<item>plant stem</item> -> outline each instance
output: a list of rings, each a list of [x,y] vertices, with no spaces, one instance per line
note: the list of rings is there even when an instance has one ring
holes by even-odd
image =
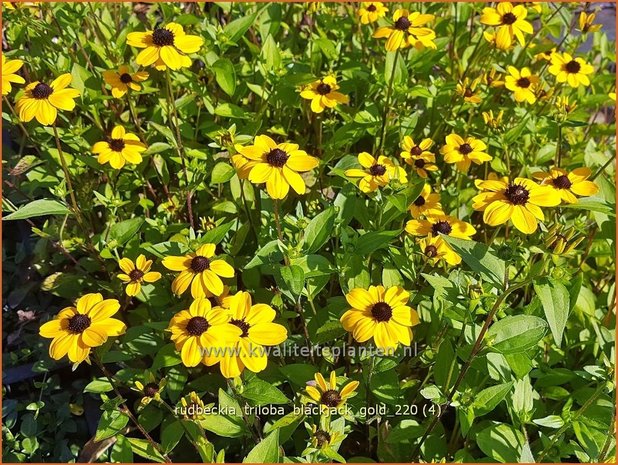
[[[187,214],[190,225],[192,229],[195,229],[191,202],[192,194],[189,185],[189,179],[186,164],[186,157],[179,128],[178,117],[172,94],[172,87],[169,69],[166,69],[167,93],[166,92],[168,107],[168,116],[170,113],[170,109],[174,120],[173,124],[176,135],[176,147],[178,154],[181,159],[182,167],[186,183],[186,190],[187,188],[186,196]]]
[[[55,121],[53,124],[53,129],[55,140],[56,145],[64,174],[73,210],[79,223],[83,225],[83,219],[79,210],[74,193],[74,191],[70,177],[67,164],[62,150],[60,141]]]
[[[395,50],[395,55],[391,69],[391,74],[388,86],[385,104],[383,114],[381,132],[379,147],[377,153],[379,155],[384,146],[386,131],[386,123],[389,110],[390,102],[392,94],[392,90],[397,62],[399,55],[399,49]]]

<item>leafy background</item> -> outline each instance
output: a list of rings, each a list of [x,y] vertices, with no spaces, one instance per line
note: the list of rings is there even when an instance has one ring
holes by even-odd
[[[615,90],[615,33],[611,25],[585,42],[573,28],[583,4],[541,4],[531,46],[501,55],[484,42],[478,17],[483,4],[412,3],[408,8],[436,14],[437,51],[406,51],[392,71],[393,56],[355,18],[355,4],[201,4],[82,3],[23,6],[4,12],[3,53],[25,61],[24,72],[28,82],[70,72],[81,94],[76,111],[60,116],[59,133],[88,231],[81,230],[64,202],[67,192],[51,129],[32,123],[20,127],[10,109],[15,92],[3,101],[3,210],[13,221],[3,223],[3,461],[163,460],[119,408],[119,398],[97,367],[83,364],[73,372],[67,361],[52,362],[37,327],[74,299],[89,291],[121,299],[129,332],[104,348],[104,361],[118,383],[121,397],[173,461],[392,461],[603,461],[614,455],[615,215],[615,124],[607,93]],[[203,242],[215,242],[239,272],[234,286],[251,291],[255,301],[271,303],[292,335],[286,344],[325,343],[341,345],[348,339],[338,320],[347,305],[343,296],[347,290],[372,284],[402,285],[411,292],[423,324],[415,328],[416,356],[376,359],[319,357],[271,359],[267,370],[256,376],[246,372],[241,385],[227,384],[214,368],[183,368],[164,331],[170,316],[187,305],[171,295],[169,275],[130,301],[116,278],[118,257],[144,253],[156,259],[186,251]],[[490,166],[475,168],[465,180],[441,163],[441,173],[430,180],[441,192],[443,207],[477,226],[476,243],[453,242],[465,264],[452,270],[425,266],[413,240],[402,233],[407,205],[416,198],[423,184],[413,176],[408,187],[369,199],[342,175],[361,151],[374,152],[383,116],[388,116],[384,153],[397,159],[402,135],[432,136],[438,147],[452,130],[485,139],[494,158]],[[598,172],[599,195],[548,215],[586,238],[573,255],[559,256],[548,253],[543,234],[496,236],[470,208],[475,180],[491,171],[526,175],[550,164],[558,151],[567,167],[587,166]],[[206,39],[190,70],[173,73],[174,99],[188,161],[188,185],[182,173],[164,91],[165,76],[153,70],[142,92],[133,96],[148,150],[143,164],[120,172],[99,165],[90,148],[118,122],[136,130],[125,101],[112,99],[100,73],[132,59],[136,52],[126,45],[126,33],[173,20]],[[350,401],[354,414],[333,424],[346,437],[338,447],[322,455],[304,454],[316,418],[295,415],[212,416],[201,422],[208,440],[195,441],[195,429],[155,403],[138,412],[139,394],[130,388],[147,369],[168,380],[163,395],[172,406],[192,390],[213,405],[296,405],[305,383],[317,372],[335,370],[361,382],[359,394]],[[596,69],[590,89],[559,89],[578,105],[566,121],[557,120],[551,99],[529,107],[516,105],[506,91],[488,90],[479,108],[462,103],[454,91],[459,76],[479,77],[492,67],[502,72],[508,64],[529,65],[537,52],[558,44],[565,50],[577,49]],[[272,202],[259,189],[237,178],[228,158],[234,143],[247,143],[259,133],[296,142],[323,161],[307,182],[313,187],[307,197],[290,196],[282,206],[285,242],[277,241]],[[316,118],[298,96],[298,88],[331,70],[337,72],[350,104]],[[487,314],[495,304],[498,313],[477,354],[471,355]],[[480,112],[505,110],[501,131],[489,131]],[[183,202],[190,190],[197,223],[190,231]],[[389,414],[363,419],[362,406],[385,405]],[[386,87],[393,76],[392,105],[384,111]],[[291,266],[282,266],[283,254],[291,258]],[[505,292],[505,275],[514,284]]]

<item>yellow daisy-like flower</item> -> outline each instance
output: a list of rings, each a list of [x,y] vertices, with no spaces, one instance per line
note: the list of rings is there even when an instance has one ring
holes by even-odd
[[[234,296],[229,295],[230,287],[225,284],[223,291],[220,295],[217,296],[207,291],[206,296],[211,303],[211,307],[221,307],[225,309],[229,309],[230,307],[231,300]]]
[[[121,65],[117,71],[111,70],[104,71],[103,74],[104,81],[111,86],[113,98],[122,98],[127,92],[130,89],[134,91],[140,91],[142,86],[138,83],[146,80],[150,75],[144,71],[133,72],[127,65]]]
[[[584,10],[580,14],[578,21],[579,23],[579,28],[582,33],[593,33],[599,31],[603,26],[599,24],[593,24],[597,14],[593,13],[587,14]]]
[[[535,54],[535,60],[540,61],[547,61],[551,62],[552,56],[556,51],[556,47],[552,47],[552,48],[542,52]]]
[[[419,236],[426,236],[430,235],[437,236],[441,234],[463,239],[468,240],[476,233],[476,229],[470,224],[460,220],[452,216],[443,214],[439,215],[433,215],[429,216],[425,219],[414,219],[407,222],[405,229],[409,234]]]
[[[491,68],[491,70],[487,72],[482,75],[482,82],[486,85],[493,88],[502,87],[504,84],[504,82],[501,75],[495,68]]]
[[[189,394],[181,398],[180,403],[181,405],[179,413],[186,419],[197,421],[204,419],[211,414],[208,410],[209,410],[195,391],[191,391]]]
[[[334,411],[341,412],[347,400],[355,395],[355,392],[360,383],[357,381],[351,381],[344,386],[340,391],[337,387],[337,376],[334,370],[330,375],[330,379],[328,384],[321,373],[315,373],[314,380],[307,383],[306,392],[309,397],[319,405],[322,412],[329,414]]]
[[[429,172],[437,171],[439,169],[435,164],[435,155],[431,152],[429,150],[433,144],[432,139],[428,138],[423,139],[420,143],[416,144],[410,136],[404,136],[401,146],[403,150],[400,155],[405,162],[412,167],[417,174],[423,178],[427,178]]]
[[[517,102],[521,102],[525,101],[532,104],[536,101],[536,89],[540,82],[539,78],[531,73],[530,69],[526,67],[522,68],[521,71],[512,66],[508,66],[507,70],[509,74],[505,78],[505,87],[514,93],[514,97]]]
[[[458,95],[462,96],[465,102],[475,104],[479,104],[482,100],[477,90],[478,85],[480,82],[480,78],[475,79],[470,83],[469,78],[464,78],[464,80],[457,83],[456,87],[456,91]]]
[[[502,50],[507,50],[512,46],[514,37],[523,46],[525,42],[524,34],[533,34],[533,27],[526,19],[527,13],[527,9],[522,5],[513,6],[511,2],[499,2],[496,8],[488,7],[484,8],[480,20],[483,25],[496,26],[495,43],[498,48]]]
[[[586,86],[590,85],[590,81],[587,75],[588,75],[594,72],[594,68],[589,64],[585,62],[582,58],[575,58],[566,52],[562,54],[558,53],[552,53],[551,64],[547,70],[556,77],[558,83],[566,82],[572,87],[577,88],[580,84]]]
[[[565,116],[573,112],[577,106],[577,102],[570,102],[568,96],[558,96],[555,103],[555,106],[559,112],[565,115]]]
[[[543,186],[524,178],[515,178],[514,182],[509,182],[507,178],[492,180],[478,180],[474,183],[481,192],[473,198],[473,209],[484,212],[483,219],[485,223],[491,226],[496,226],[511,220],[514,226],[520,231],[526,234],[534,233],[538,227],[537,220],[544,221],[544,215],[540,207],[549,207],[559,205],[562,198],[557,191],[548,186]]]
[[[493,129],[497,129],[501,127],[504,111],[502,110],[496,115],[494,116],[493,112],[494,111],[490,110],[486,112],[482,112],[483,119],[485,124],[489,127]]]
[[[119,265],[123,273],[118,274],[118,278],[122,281],[127,284],[126,289],[126,294],[130,296],[135,296],[140,292],[142,283],[152,283],[158,281],[161,277],[161,273],[149,271],[152,265],[152,260],[147,260],[143,254],[140,254],[134,263],[130,258],[123,258],[119,261]]]
[[[418,218],[422,216],[434,216],[438,214],[443,214],[440,198],[439,194],[431,192],[431,188],[429,184],[425,184],[421,193],[413,202],[409,207],[409,210],[413,218]]]
[[[142,157],[141,153],[147,149],[146,145],[140,141],[137,135],[126,132],[122,126],[117,125],[113,129],[109,141],[102,141],[95,143],[92,149],[93,153],[98,155],[97,160],[101,165],[109,162],[113,169],[121,169],[126,163],[133,164],[138,164],[142,162]]]
[[[78,299],[75,306],[67,307],[61,310],[54,319],[42,325],[39,331],[40,336],[53,339],[49,349],[49,354],[53,359],[58,360],[67,355],[70,361],[77,363],[84,361],[89,361],[89,356],[92,348],[103,345],[109,337],[122,335],[126,329],[126,325],[121,321],[110,317],[120,309],[120,303],[115,299],[108,299],[104,300],[102,295],[98,293],[89,293]]]
[[[236,326],[229,324],[229,314],[221,308],[212,308],[209,300],[200,298],[193,301],[188,310],[183,310],[175,314],[170,321],[168,329],[172,334],[171,339],[175,343],[176,350],[180,353],[183,364],[188,367],[195,367],[201,362],[206,363],[207,358],[216,350],[226,347],[239,337],[241,333],[240,329]]]
[[[446,163],[455,163],[457,167],[460,171],[467,172],[472,162],[479,164],[489,161],[493,158],[484,151],[488,148],[484,142],[473,137],[466,137],[465,139],[455,133],[446,136],[446,144],[442,147],[440,151]]]
[[[557,191],[563,201],[570,204],[577,203],[577,196],[591,196],[596,194],[599,189],[595,183],[587,180],[592,174],[591,170],[586,167],[582,167],[569,172],[563,169],[557,168],[552,169],[549,173],[541,172],[533,173],[533,177],[540,180],[542,185],[548,185]]]
[[[40,123],[44,125],[50,125],[54,123],[57,117],[57,110],[73,110],[76,105],[74,99],[80,95],[80,91],[68,87],[72,80],[72,76],[69,72],[58,77],[49,85],[45,83],[37,81],[28,84],[25,88],[25,93],[20,97],[16,103],[16,110],[21,121],[28,122],[35,118]]]
[[[436,44],[432,41],[436,38],[435,33],[431,28],[423,27],[428,23],[434,20],[434,15],[415,12],[410,13],[407,9],[398,9],[394,12],[393,19],[394,23],[392,27],[388,26],[378,28],[372,37],[377,38],[388,38],[385,46],[387,51],[393,51],[413,46],[420,50],[426,47],[436,50]]]
[[[421,252],[427,260],[434,264],[439,261],[443,260],[450,265],[458,265],[462,260],[460,256],[445,242],[443,238],[429,234],[428,236],[419,240],[419,245]]]
[[[246,157],[240,152],[244,147],[238,144],[235,147],[239,153],[237,153],[231,156],[231,160],[234,167],[237,173],[239,179],[247,179],[251,170],[258,162],[250,159]]]
[[[339,88],[335,77],[331,75],[323,78],[308,85],[301,91],[300,96],[305,99],[311,100],[311,110],[315,113],[321,113],[327,108],[333,108],[339,103],[347,104],[349,102],[349,98],[345,95],[337,91]]]
[[[183,256],[173,256],[165,257],[162,262],[164,266],[170,270],[181,272],[172,283],[172,290],[174,294],[179,295],[183,294],[191,284],[191,294],[193,298],[203,298],[213,294],[218,296],[223,293],[224,287],[221,277],[226,278],[232,278],[235,274],[234,268],[222,259],[214,259],[216,246],[214,244],[208,243],[201,246],[196,252]]]
[[[385,16],[389,9],[385,7],[383,3],[379,2],[363,2],[357,12],[358,15],[362,24],[368,24],[372,23]]]
[[[397,166],[390,160],[386,157],[381,155],[376,159],[367,152],[363,152],[358,155],[358,161],[364,169],[349,169],[344,172],[346,176],[354,178],[361,178],[358,186],[361,191],[365,193],[373,192],[380,187],[384,187],[392,180],[397,180],[402,183],[407,183],[407,176],[404,169]]]
[[[161,378],[157,383],[154,376],[151,372],[148,372],[144,379],[144,383],[138,380],[134,382],[135,390],[141,394],[140,405],[144,406],[148,405],[152,401],[161,401],[161,394],[166,384],[166,378]]]
[[[248,292],[240,291],[229,300],[230,306],[228,312],[230,324],[239,330],[240,336],[234,343],[227,347],[224,354],[211,353],[205,362],[208,366],[220,362],[220,370],[225,378],[237,378],[246,368],[255,373],[263,371],[266,367],[268,361],[267,352],[264,346],[275,346],[285,341],[288,336],[287,329],[283,326],[273,322],[276,316],[275,310],[267,304],[252,304],[251,296]]]
[[[164,70],[168,67],[173,70],[191,66],[192,61],[187,55],[198,51],[204,43],[204,39],[196,35],[189,35],[185,33],[182,26],[176,23],[169,23],[166,26],[145,32],[133,32],[128,34],[127,39],[127,44],[135,47],[144,49],[137,56],[136,60],[137,64],[144,66],[154,65],[157,70]]]
[[[26,83],[23,77],[15,73],[23,66],[23,61],[18,59],[11,60],[7,61],[4,55],[2,55],[2,95],[6,95],[10,93],[12,89],[12,83],[16,83],[21,84]]]
[[[342,442],[345,437],[343,434],[338,431],[333,431],[328,428],[323,429],[319,429],[317,425],[311,425],[311,446],[315,449],[325,449]]]
[[[607,94],[609,95],[608,96],[614,101],[616,101],[616,92],[611,92]]]
[[[392,351],[396,349],[400,343],[406,346],[410,346],[413,339],[412,327],[420,323],[417,312],[411,307],[407,305],[411,294],[399,286],[386,288],[381,285],[377,286],[370,286],[368,290],[357,288],[353,289],[345,296],[347,301],[352,308],[346,311],[340,319],[345,330],[351,333],[356,341],[362,343],[372,338],[376,346],[383,350]]]
[[[249,169],[248,180],[255,184],[266,183],[266,189],[270,197],[274,199],[284,199],[288,193],[291,186],[297,194],[304,194],[306,190],[305,182],[299,173],[309,171],[319,165],[318,159],[299,149],[298,144],[286,143],[277,144],[269,137],[265,135],[258,135],[254,140],[254,145],[245,147],[237,146],[238,152],[251,162],[255,162]]]

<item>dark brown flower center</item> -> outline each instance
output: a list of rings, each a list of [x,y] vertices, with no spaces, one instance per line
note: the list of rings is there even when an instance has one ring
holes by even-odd
[[[138,269],[133,269],[129,274],[130,279],[134,282],[138,281],[144,276],[144,272]]]
[[[48,85],[44,83],[39,83],[32,89],[31,93],[32,97],[36,99],[45,99],[49,97],[53,92],[53,89]]]
[[[130,83],[132,82],[132,78],[130,74],[126,73],[123,73],[119,78],[121,82],[125,84]]]
[[[267,161],[271,166],[280,168],[284,166],[288,160],[289,156],[285,151],[278,148],[274,148],[268,153],[266,157]]]
[[[414,205],[419,206],[419,207],[424,205],[426,203],[426,199],[421,195],[422,196],[417,197],[415,201],[414,202],[413,201]]]
[[[250,326],[245,320],[232,319],[231,318],[230,323],[236,326],[242,330],[241,338],[242,337],[247,337]]]
[[[212,296],[210,297],[208,297],[208,299],[211,304],[212,308],[220,306],[219,302],[217,298],[218,297]]]
[[[417,156],[422,154],[423,150],[417,145],[413,147],[412,148],[410,151],[411,155]]]
[[[504,194],[505,196],[510,203],[514,205],[525,205],[529,198],[529,191],[524,187],[520,185],[516,184],[511,184],[505,189]]]
[[[207,331],[210,326],[209,322],[203,317],[197,316],[191,318],[188,322],[186,326],[186,330],[190,335],[195,336],[199,336],[206,331]]]
[[[91,319],[87,315],[81,314],[77,314],[69,319],[68,328],[69,332],[75,334],[79,334],[86,330],[91,324]]]
[[[196,273],[200,273],[210,268],[210,261],[207,257],[201,256],[197,256],[192,259],[191,264],[191,269]]]
[[[152,40],[154,44],[160,47],[174,45],[174,34],[170,30],[163,28],[158,28],[153,31]]]
[[[513,13],[509,12],[505,14],[504,14],[502,18],[502,23],[506,25],[510,25],[516,22],[517,18]]]
[[[576,60],[572,60],[566,64],[565,68],[568,73],[572,73],[575,74],[579,72],[581,68],[581,65]]]
[[[321,399],[322,404],[328,407],[333,408],[338,406],[342,400],[341,396],[338,391],[330,389],[326,391],[322,394]]]
[[[111,150],[117,152],[121,152],[125,147],[125,143],[123,139],[111,139],[109,143]]]
[[[379,164],[375,164],[369,168],[369,171],[371,175],[376,176],[381,176],[385,174],[386,172],[386,167],[383,165]]]
[[[529,79],[525,77],[522,77],[518,79],[516,83],[518,87],[523,88],[528,88],[531,84],[530,79]]]
[[[566,175],[560,175],[552,180],[553,184],[556,188],[563,189],[569,189],[572,185],[572,183]]]
[[[406,16],[401,16],[395,23],[395,28],[399,30],[406,31],[407,31],[411,24],[409,20]]]
[[[443,234],[447,235],[451,233],[452,229],[451,225],[446,221],[439,221],[432,225],[432,231],[434,235],[436,235],[440,233]]]
[[[417,168],[422,168],[425,166],[426,162],[422,159],[418,159],[414,161],[414,166]]]
[[[470,144],[466,143],[465,143],[461,145],[460,145],[458,150],[461,154],[466,155],[472,152],[473,150]]]
[[[432,258],[436,256],[437,254],[437,248],[433,245],[429,245],[425,248],[424,253],[427,257]]]
[[[314,436],[317,443],[318,447],[321,447],[330,442],[331,438],[330,434],[328,432],[321,430],[319,430],[315,432]]]
[[[143,392],[145,396],[153,398],[159,391],[159,387],[158,384],[154,383],[148,383],[148,384],[144,386]]]
[[[374,4],[372,4],[367,7],[367,11],[372,12],[376,11],[377,8],[376,7]]]
[[[331,86],[325,83],[321,82],[317,85],[316,91],[321,95],[326,95],[330,93],[331,91]]]
[[[390,320],[392,316],[392,309],[390,305],[384,302],[378,302],[373,305],[371,311],[372,315],[375,320],[379,322],[385,322]]]
[[[474,95],[473,91],[470,88],[466,88],[464,92],[464,97],[466,97],[468,98],[473,96]]]

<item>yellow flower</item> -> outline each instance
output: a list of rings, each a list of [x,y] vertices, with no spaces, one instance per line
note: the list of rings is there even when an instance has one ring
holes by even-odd
[[[558,205],[561,199],[560,195],[549,186],[542,186],[531,180],[520,178],[515,178],[514,182],[509,182],[508,179],[503,178],[499,180],[477,180],[476,185],[481,192],[473,198],[473,209],[484,212],[483,219],[485,223],[491,226],[496,226],[511,220],[514,226],[520,231],[529,235],[537,230],[537,220],[544,221],[544,215],[540,207],[549,207]]]
[[[482,112],[483,119],[486,125],[493,129],[498,129],[501,125],[504,112],[502,109],[495,117],[492,110],[487,111],[489,112]]]
[[[394,351],[400,343],[406,346],[410,346],[413,339],[412,327],[419,324],[418,314],[414,309],[407,305],[410,297],[409,293],[399,286],[386,288],[381,285],[377,286],[370,286],[368,290],[357,288],[351,290],[346,296],[346,300],[352,308],[346,311],[340,319],[345,330],[351,333],[356,341],[362,343],[372,338],[377,347],[386,351]]]
[[[542,185],[547,185],[557,191],[563,201],[570,204],[577,203],[577,199],[576,195],[581,196],[591,196],[597,193],[599,189],[595,183],[587,180],[592,174],[591,170],[586,167],[582,167],[569,172],[563,169],[557,168],[552,169],[549,173],[541,172],[533,173],[534,179],[540,179]]]
[[[538,60],[542,60],[551,62],[552,56],[556,51],[556,47],[552,47],[551,49],[541,52],[540,52],[535,55],[535,59]]]
[[[463,97],[465,102],[470,103],[477,104],[481,102],[482,100],[480,96],[476,91],[478,85],[481,79],[474,79],[471,84],[468,78],[464,78],[464,80],[457,83],[456,87],[456,91],[459,95]]]
[[[311,446],[315,449],[326,449],[341,442],[345,439],[344,435],[338,431],[333,431],[328,428],[320,429],[314,424],[311,428]]]
[[[580,85],[587,86],[591,83],[587,75],[593,73],[594,69],[591,65],[587,63],[581,58],[575,58],[566,52],[562,54],[557,53],[552,54],[551,63],[548,70],[551,74],[555,75],[558,83],[567,82],[570,86],[575,88]]]
[[[206,293],[206,296],[211,303],[211,307],[221,307],[225,309],[229,309],[231,300],[234,296],[229,295],[230,288],[225,284],[223,291],[220,295],[216,296],[209,292]]]
[[[71,88],[67,88],[72,80],[71,74],[67,73],[58,77],[49,85],[42,82],[36,81],[27,85],[23,94],[16,103],[16,110],[21,121],[28,122],[35,118],[40,123],[44,125],[50,125],[54,123],[57,117],[57,110],[73,110],[76,105],[74,101],[80,94],[78,90]]]
[[[385,7],[383,3],[379,2],[363,2],[357,12],[358,15],[362,24],[367,24],[372,23],[383,17],[389,9]]]
[[[501,74],[497,72],[496,68],[491,68],[490,70],[482,75],[482,83],[490,87],[501,87],[504,85],[504,81],[500,79],[502,79]]]
[[[565,229],[563,225],[556,224],[548,230],[545,236],[544,243],[549,252],[555,255],[568,255],[584,240],[585,236],[579,236],[574,238],[576,232],[574,228]]]
[[[311,100],[311,110],[316,113],[320,113],[324,111],[325,108],[334,108],[339,103],[347,104],[349,101],[348,97],[337,91],[339,88],[335,77],[331,75],[310,84],[301,91],[300,96],[305,99]]]
[[[94,144],[91,151],[95,154],[98,154],[97,160],[101,165],[109,162],[113,169],[121,169],[126,163],[133,164],[138,164],[142,162],[141,152],[145,151],[147,147],[135,134],[126,132],[124,128],[118,125],[113,128],[109,141],[101,141]]]
[[[568,96],[558,96],[555,103],[557,110],[565,115],[567,115],[574,111],[577,106],[576,102],[570,103]]]
[[[380,27],[373,35],[374,38],[387,38],[386,47],[386,51],[393,51],[413,46],[420,50],[426,47],[436,50],[436,46],[433,41],[435,38],[435,32],[430,28],[422,26],[434,20],[434,15],[415,12],[410,13],[407,9],[398,9],[394,12],[393,19],[394,23],[393,27]]]
[[[458,265],[462,260],[460,256],[445,242],[443,238],[429,234],[428,236],[419,240],[419,246],[422,253],[427,260],[434,264],[440,260],[444,260],[450,265]]]
[[[168,329],[172,334],[171,339],[180,353],[183,364],[188,367],[195,367],[201,362],[205,363],[210,353],[227,346],[239,337],[241,333],[239,328],[229,323],[229,314],[221,308],[212,308],[210,302],[206,299],[199,298],[193,301],[188,310],[183,310],[175,314],[170,321]]]
[[[161,401],[161,393],[166,384],[166,378],[161,378],[158,383],[157,383],[152,372],[147,372],[143,383],[139,380],[134,383],[136,390],[143,396],[140,400],[140,406],[147,406],[152,400]]]
[[[181,398],[180,402],[181,404],[180,412],[184,418],[189,419],[194,421],[198,421],[206,418],[210,414],[205,405],[198,395],[195,391],[191,391],[189,394]]]
[[[614,101],[616,101],[616,92],[611,92],[607,94],[609,95],[608,96]]]
[[[333,411],[341,412],[344,405],[348,398],[353,397],[357,388],[361,384],[357,381],[351,381],[344,386],[340,391],[337,387],[337,376],[334,370],[330,375],[330,382],[327,384],[322,374],[316,373],[314,377],[314,381],[307,382],[306,392],[310,399],[316,402],[324,413],[329,414]]]
[[[510,2],[499,2],[496,8],[488,7],[484,8],[480,20],[482,24],[498,27],[495,37],[495,43],[498,48],[502,50],[508,50],[512,45],[515,37],[522,46],[525,44],[524,34],[532,34],[533,30],[532,25],[525,20],[527,13],[527,9],[522,5],[513,6]]]
[[[401,146],[403,150],[400,155],[407,164],[413,167],[414,171],[422,178],[427,178],[429,172],[437,171],[439,169],[435,164],[435,155],[429,151],[434,142],[429,138],[425,138],[417,145],[410,136],[404,136]]]
[[[358,186],[361,191],[365,193],[373,192],[379,188],[385,186],[392,180],[397,180],[402,183],[407,183],[407,176],[403,168],[394,165],[393,162],[386,157],[381,155],[376,159],[367,152],[363,152],[358,155],[358,161],[364,169],[349,169],[344,172],[346,176],[354,178],[361,178]]]
[[[529,68],[525,67],[521,69],[521,72],[512,66],[508,66],[507,70],[509,74],[505,78],[505,87],[509,90],[513,91],[515,100],[519,102],[525,101],[532,104],[536,101],[536,97],[535,92],[540,81],[539,77],[532,74]]]
[[[457,167],[460,171],[467,172],[472,162],[476,164],[480,164],[487,161],[491,161],[492,157],[484,151],[487,147],[484,142],[473,137],[468,137],[465,139],[455,133],[446,136],[446,144],[442,147],[440,151],[446,163],[455,163]]]
[[[433,215],[429,216],[425,219],[414,219],[407,222],[405,229],[409,234],[419,236],[426,236],[430,235],[437,236],[441,234],[463,239],[468,240],[476,233],[476,229],[470,224],[448,215],[441,214],[439,215]]]
[[[137,258],[135,264],[128,258],[122,258],[119,262],[119,266],[124,273],[118,274],[118,278],[125,283],[127,283],[126,294],[130,296],[134,296],[140,293],[142,282],[151,283],[155,282],[161,278],[161,273],[149,271],[152,265],[152,260],[147,260],[143,254],[140,254]]]
[[[299,149],[298,144],[286,143],[276,144],[271,138],[265,135],[260,135],[254,138],[254,145],[244,147],[238,146],[237,150],[248,160],[255,163],[249,169],[248,180],[255,184],[266,183],[266,189],[270,197],[274,199],[284,199],[288,193],[290,186],[299,194],[304,194],[306,190],[305,182],[298,172],[308,171],[318,166],[319,162],[317,158],[310,156],[304,151]]]
[[[579,28],[582,33],[589,33],[587,32],[593,33],[599,31],[603,26],[599,24],[593,24],[594,21],[597,14],[593,13],[588,14],[584,11],[581,11],[579,18]]]
[[[240,376],[245,367],[255,373],[263,371],[268,363],[267,352],[264,346],[275,346],[285,341],[288,336],[287,329],[283,326],[273,322],[276,316],[275,310],[267,304],[258,304],[252,305],[251,295],[247,292],[239,291],[229,301],[230,306],[228,311],[230,324],[239,330],[240,336],[233,344],[227,347],[224,354],[212,353],[206,361],[207,365],[213,365],[220,361],[220,370],[225,378],[234,378]]]
[[[144,66],[154,65],[157,70],[164,70],[168,67],[173,70],[191,66],[192,62],[187,54],[195,53],[200,49],[204,42],[202,37],[195,35],[189,35],[185,33],[181,25],[174,23],[169,23],[166,26],[145,32],[133,32],[128,34],[127,39],[127,44],[135,47],[144,49],[138,55],[136,59],[137,64]]]
[[[110,317],[120,309],[120,303],[115,299],[108,299],[104,300],[102,295],[98,293],[91,293],[83,296],[77,300],[76,305],[62,309],[54,319],[42,325],[39,331],[40,336],[53,339],[49,349],[49,354],[53,359],[58,360],[67,355],[70,361],[77,363],[89,361],[90,349],[103,345],[109,337],[122,335],[126,329],[126,325],[121,321]]]
[[[163,259],[163,265],[170,270],[181,272],[172,283],[172,291],[177,295],[183,294],[191,284],[191,294],[193,298],[201,298],[206,297],[211,293],[218,296],[222,294],[224,290],[224,286],[220,277],[227,278],[232,278],[235,274],[234,268],[222,259],[214,259],[216,245],[209,243],[201,246],[196,252],[183,256],[170,256]]]
[[[110,70],[103,72],[104,81],[112,87],[112,95],[116,98],[120,98],[124,96],[128,89],[132,89],[133,91],[137,91],[141,90],[141,85],[138,83],[145,80],[150,76],[146,71],[132,72],[127,65],[121,65],[118,69],[118,71]]]
[[[17,83],[21,84],[25,83],[24,78],[16,74],[15,74],[23,65],[23,61],[18,59],[6,61],[5,55],[2,55],[2,95],[6,95],[12,91],[12,87],[11,83]]]
[[[421,193],[413,202],[409,207],[409,210],[413,218],[418,218],[422,216],[430,216],[438,214],[443,214],[439,194],[431,192],[431,188],[429,184],[425,184]]]
[[[247,179],[251,170],[258,162],[250,159],[244,156],[240,151],[245,148],[241,144],[236,144],[235,149],[239,152],[231,156],[231,160],[234,167],[237,173],[239,179]]]

